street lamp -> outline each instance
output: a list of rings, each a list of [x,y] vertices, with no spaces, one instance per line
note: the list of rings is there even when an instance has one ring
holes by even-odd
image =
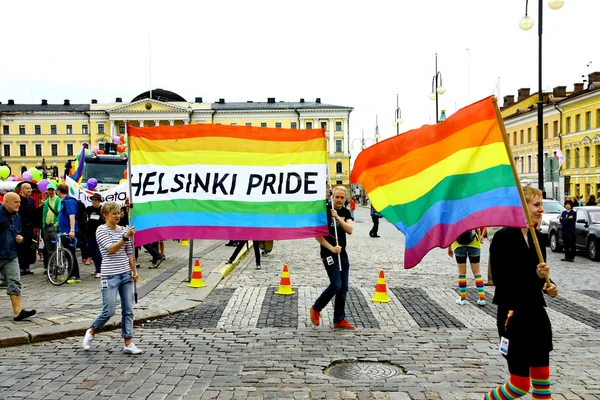
[[[537,125],[538,141],[538,187],[542,192],[544,199],[546,196],[544,185],[543,164],[544,166],[543,139],[543,114],[542,69],[542,44],[543,22],[543,9],[542,0],[538,0],[538,5],[538,88],[538,100],[537,104],[538,112],[538,121]],[[525,15],[521,20],[519,24],[520,28],[524,30],[530,30],[533,26],[533,22],[532,18],[528,16],[528,0],[526,0],[526,11]],[[564,0],[548,0],[548,4],[551,9],[556,10],[560,9],[564,4]]]
[[[398,136],[399,132],[399,125],[403,123],[403,120],[401,116],[401,110],[399,106],[398,93],[397,95],[397,107],[395,111],[395,120],[394,124],[396,127],[396,133]]]
[[[378,133],[378,127],[376,127],[376,133],[374,137],[375,138],[365,138],[364,135],[364,129],[362,130],[361,139],[354,139],[352,142],[351,150],[355,150],[354,144],[356,141],[360,141],[361,145],[361,151],[365,149],[367,147],[366,145],[366,141],[370,141],[372,143],[370,144],[378,143],[379,138],[380,140],[380,136]]]
[[[438,96],[443,94],[447,91],[442,84],[442,75],[440,71],[438,71],[437,58],[437,53],[435,53],[435,74],[432,79],[432,89],[429,97],[431,100],[435,100],[436,104],[436,117],[435,119],[437,124],[439,122],[438,107]]]

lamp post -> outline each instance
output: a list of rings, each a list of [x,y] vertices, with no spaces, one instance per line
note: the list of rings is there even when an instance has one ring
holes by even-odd
[[[437,58],[437,53],[435,53],[435,74],[432,79],[432,89],[429,97],[431,100],[435,100],[436,106],[436,115],[435,120],[437,124],[439,122],[438,105],[438,95],[445,94],[446,90],[442,84],[442,75],[440,71],[438,71]]]
[[[376,127],[376,133],[374,137],[375,138],[365,138],[364,135],[364,129],[362,130],[361,139],[354,139],[352,142],[351,150],[355,150],[354,144],[356,141],[360,141],[361,145],[361,151],[365,149],[367,147],[366,145],[366,141],[370,141],[372,143],[370,144],[378,143],[379,138],[380,140],[380,136],[378,133],[378,127]]]
[[[399,135],[399,125],[403,123],[403,120],[401,116],[401,110],[399,106],[399,102],[398,95],[397,93],[397,106],[395,112],[395,120],[394,124],[396,127],[396,134]]]
[[[542,45],[543,23],[543,9],[542,0],[538,0],[538,85],[538,120],[537,124],[538,142],[538,187],[542,192],[544,199],[546,196],[544,185],[543,164],[544,166],[543,139],[543,103],[542,80]],[[533,19],[528,16],[528,0],[526,0],[526,11],[525,15],[521,20],[519,25],[522,30],[530,30],[533,26]],[[564,0],[548,0],[548,4],[551,9],[556,10],[560,9],[564,4]]]

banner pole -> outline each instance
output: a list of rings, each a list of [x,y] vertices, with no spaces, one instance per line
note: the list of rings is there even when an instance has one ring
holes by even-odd
[[[508,138],[501,114],[498,108],[497,100],[494,96],[490,99],[493,103],[498,124],[499,124],[503,139],[504,144],[508,155],[511,168],[521,201],[523,210],[525,214],[527,222],[532,238],[535,249],[540,263],[545,263],[541,250],[534,225],[530,215],[523,189],[518,178],[518,175],[512,154],[512,151],[508,142]],[[551,282],[549,277],[546,277],[546,282],[550,287]]]
[[[329,159],[328,157],[326,165],[327,169],[327,176],[328,184],[331,196],[333,196],[330,173],[329,164]],[[335,234],[336,246],[340,245],[339,244],[337,229],[337,221],[332,215],[332,217],[334,224],[334,230]],[[342,255],[338,253],[338,260],[339,270],[342,271],[341,256]],[[331,208],[333,211],[334,207],[334,202],[332,197],[331,202]]]
[[[131,155],[130,144],[129,131],[130,127],[129,122],[126,122],[127,153],[127,178],[129,191],[129,195],[130,209],[128,214],[130,226],[134,226],[134,207],[132,194],[131,171]],[[137,275],[137,268],[136,266],[137,260],[135,257],[135,234],[131,239],[132,246],[134,258],[134,274]],[[138,298],[137,283],[134,279],[134,301],[136,305],[138,302]]]

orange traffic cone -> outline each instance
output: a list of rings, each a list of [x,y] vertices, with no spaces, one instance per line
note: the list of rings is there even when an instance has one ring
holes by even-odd
[[[194,264],[191,280],[189,284],[187,285],[188,287],[197,288],[205,287],[206,286],[203,281],[200,263],[200,259],[196,259],[195,266]]]
[[[389,302],[390,300],[387,293],[387,288],[385,279],[384,274],[384,270],[380,270],[380,272],[375,291],[374,295],[372,299],[373,302]]]
[[[285,295],[291,295],[296,293],[292,290],[291,284],[290,277],[287,264],[284,264],[280,282],[280,286],[278,291],[274,293],[276,294]]]
[[[181,239],[181,246],[189,246],[189,242],[188,239]]]

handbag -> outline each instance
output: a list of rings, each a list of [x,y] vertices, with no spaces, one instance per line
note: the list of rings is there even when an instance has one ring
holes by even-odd
[[[381,218],[382,218],[382,216],[379,212],[374,210],[375,209],[371,209],[370,215],[374,217]]]

